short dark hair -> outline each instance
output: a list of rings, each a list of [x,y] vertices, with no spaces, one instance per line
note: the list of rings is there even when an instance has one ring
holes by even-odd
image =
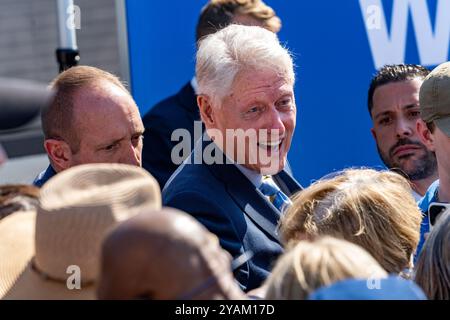
[[[281,21],[273,9],[261,0],[210,0],[202,9],[196,28],[196,38],[197,44],[203,37],[216,32],[232,23],[234,17],[238,15],[248,15],[262,22],[265,28],[275,33],[277,33],[281,28]]]
[[[397,64],[395,65],[386,65],[381,68],[374,76],[371,81],[368,93],[368,109],[370,116],[373,105],[373,96],[376,88],[385,84],[392,82],[398,82],[410,80],[417,78],[424,79],[430,72],[430,70],[422,66],[413,64]]]
[[[51,86],[54,91],[54,96],[50,104],[42,110],[41,117],[43,131],[45,139],[64,139],[69,145],[73,153],[76,153],[79,148],[80,142],[77,133],[73,130],[74,114],[74,97],[80,88],[90,87],[94,87],[98,85],[99,81],[106,81],[117,86],[126,92],[129,93],[123,83],[114,75],[106,71],[90,66],[77,66],[66,70],[60,74],[52,81]]]

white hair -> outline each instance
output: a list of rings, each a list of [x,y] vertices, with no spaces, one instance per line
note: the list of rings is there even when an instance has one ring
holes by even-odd
[[[232,24],[225,28],[208,36],[200,41],[196,62],[196,76],[198,83],[199,93],[206,95],[212,100],[213,104],[221,105],[221,101],[230,91],[237,74],[243,70],[272,70],[294,84],[295,78],[292,57],[288,50],[281,45],[276,34],[261,27]]]

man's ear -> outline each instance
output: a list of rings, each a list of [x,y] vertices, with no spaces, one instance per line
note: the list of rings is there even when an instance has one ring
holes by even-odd
[[[215,127],[215,123],[213,115],[214,111],[211,103],[211,99],[208,96],[204,95],[198,95],[197,98],[197,102],[202,120],[207,128]]]
[[[377,143],[377,137],[376,132],[374,128],[371,128],[370,130],[373,137],[376,143]]]
[[[423,120],[418,120],[416,124],[419,137],[421,141],[429,150],[433,152],[435,151],[433,134],[430,131]]]
[[[52,165],[57,172],[64,170],[70,167],[72,163],[72,153],[70,147],[66,142],[62,140],[52,139],[46,139],[44,142],[44,147],[51,161]]]

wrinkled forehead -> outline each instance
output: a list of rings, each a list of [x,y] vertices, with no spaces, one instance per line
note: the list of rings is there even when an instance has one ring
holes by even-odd
[[[253,84],[258,83],[266,85],[274,85],[278,83],[285,83],[290,85],[294,85],[294,80],[291,76],[290,72],[282,68],[272,67],[257,68],[251,67],[244,67],[237,72],[232,82],[233,86],[243,85],[243,83],[248,84]]]
[[[249,98],[253,95],[268,95],[293,94],[293,81],[288,74],[278,72],[274,70],[270,69],[254,70],[256,69],[244,69],[237,74],[228,93],[228,96],[236,98],[241,96]]]

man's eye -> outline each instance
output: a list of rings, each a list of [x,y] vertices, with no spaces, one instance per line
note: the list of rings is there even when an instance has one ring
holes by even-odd
[[[390,123],[391,121],[392,120],[388,117],[386,117],[379,120],[379,122],[380,125],[386,125]]]
[[[136,145],[142,141],[144,137],[142,136],[144,135],[138,135],[133,137],[132,136],[132,141],[133,145]]]
[[[412,111],[411,110],[410,115],[412,118],[416,118],[420,116],[420,111]]]
[[[259,111],[259,107],[254,107],[250,108],[246,113],[248,114],[251,114]]]
[[[105,147],[104,150],[108,151],[112,151],[116,149],[118,146],[118,144],[116,143],[114,144],[112,144]]]
[[[291,98],[287,98],[282,100],[278,103],[279,108],[280,107],[283,108],[291,108],[291,104],[292,100]]]

